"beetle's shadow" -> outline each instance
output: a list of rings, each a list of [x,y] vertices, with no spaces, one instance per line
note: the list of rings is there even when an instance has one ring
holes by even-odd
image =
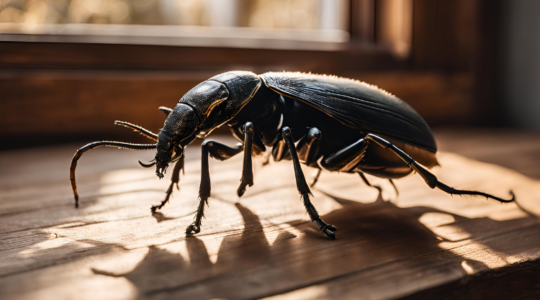
[[[428,206],[399,207],[394,202],[383,200],[380,188],[378,196],[373,203],[362,203],[320,191],[343,206],[341,209],[330,212],[323,217],[324,221],[346,229],[341,231],[341,238],[347,238],[351,235],[360,237],[370,240],[371,236],[375,237],[381,235],[383,230],[385,235],[388,239],[401,240],[406,239],[401,246],[403,250],[409,247],[416,248],[411,239],[416,238],[424,246],[438,246],[443,241],[456,242],[478,238],[478,242],[503,255],[511,255],[507,249],[503,249],[500,244],[492,241],[491,236],[517,228],[522,228],[525,220],[533,224],[537,224],[539,220],[536,216],[525,211],[526,217],[516,218],[500,221],[492,219],[488,217],[470,218],[455,214],[451,212]],[[451,217],[453,221],[437,226],[428,226],[421,221],[421,217],[430,213],[443,214]],[[437,228],[451,226],[456,234],[440,235],[435,232]]]
[[[454,225],[472,237],[485,233],[485,228],[511,227],[522,219],[499,221],[483,218],[473,220],[430,207],[423,206],[400,208],[393,203],[384,201],[379,193],[377,200],[371,203],[362,203],[327,195],[341,204],[341,208],[322,216],[325,221],[338,226],[338,240],[332,241],[322,234],[311,222],[295,221],[289,223],[289,227],[269,226],[263,227],[260,217],[242,204],[235,204],[243,219],[245,227],[241,233],[226,236],[221,242],[216,258],[208,251],[205,239],[189,235],[185,240],[189,260],[180,255],[155,246],[150,247],[148,253],[132,271],[122,274],[104,270],[92,269],[95,274],[116,277],[124,277],[137,287],[140,298],[159,296],[194,299],[203,298],[247,298],[268,296],[280,290],[292,289],[315,280],[323,281],[342,275],[424,255],[442,252],[441,244],[444,240],[418,220],[424,213],[442,213],[452,215],[455,219]],[[450,265],[464,273],[462,266],[463,261],[475,271],[489,269],[483,262],[461,256],[451,251],[445,251],[445,257]],[[484,238],[482,243],[497,252],[505,252],[495,243],[489,243]],[[328,293],[332,293],[333,284],[327,285]]]

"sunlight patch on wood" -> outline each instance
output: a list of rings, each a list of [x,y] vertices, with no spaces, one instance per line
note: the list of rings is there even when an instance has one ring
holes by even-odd
[[[475,271],[473,267],[466,262],[468,261],[463,261],[461,264],[462,268],[464,269],[467,274],[471,275],[475,273]]]
[[[315,285],[295,291],[280,295],[264,298],[262,299],[273,300],[290,300],[311,299],[326,299],[327,290],[326,286],[322,285]]]
[[[443,238],[444,240],[453,241],[459,241],[471,238],[472,237],[471,233],[468,232],[464,229],[456,225],[449,224],[445,224],[445,225],[433,227],[427,226],[432,232],[438,236]]]
[[[64,238],[56,238],[48,240],[36,244],[29,248],[19,252],[17,256],[21,258],[35,258],[36,254],[44,250],[51,251],[55,249],[60,249],[68,245],[72,245],[75,241],[70,239]],[[92,245],[86,244],[79,244],[76,246],[80,249],[87,249],[92,248]]]
[[[433,228],[444,225],[450,224],[455,222],[455,218],[452,215],[444,213],[437,213],[432,212],[428,213],[424,213],[419,219],[420,222],[425,225],[431,228]]]
[[[153,169],[131,168],[126,169],[122,169],[118,170],[110,171],[101,176],[101,184],[105,185],[121,183],[136,181],[141,180],[145,180],[156,177],[153,173]]]
[[[116,254],[103,256],[98,260],[95,260],[92,264],[91,270],[97,270],[117,275],[130,273],[137,267],[148,253],[149,249],[145,247],[139,249],[135,249],[131,251],[123,253],[120,255]]]

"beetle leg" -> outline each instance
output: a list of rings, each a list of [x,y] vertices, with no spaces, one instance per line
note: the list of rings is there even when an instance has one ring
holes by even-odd
[[[317,128],[313,127],[309,129],[308,133],[299,140],[297,144],[297,148],[298,156],[300,157],[300,161],[305,163],[309,167],[313,162],[319,149],[322,137],[322,133]]]
[[[242,174],[240,181],[240,185],[237,190],[237,194],[240,198],[244,194],[248,185],[251,187],[253,184],[253,179],[252,156],[252,150],[254,131],[254,127],[251,122],[247,122],[244,126],[244,156]]]
[[[367,186],[376,188],[377,189],[380,191],[382,191],[381,187],[377,185],[372,185],[366,177],[364,173],[362,172],[358,172],[359,175]]]
[[[353,169],[360,163],[364,156],[366,150],[369,144],[364,138],[362,138],[356,142],[324,158],[321,162],[321,166],[325,169],[331,171],[347,172]]]
[[[262,160],[262,166],[265,166],[269,164],[270,158],[272,154],[272,151],[268,151],[264,156]]]
[[[201,181],[199,191],[199,203],[193,223],[186,228],[186,234],[196,233],[200,232],[201,222],[204,215],[204,205],[208,203],[208,199],[211,193],[211,186],[209,170],[209,155],[214,158],[222,161],[228,159],[241,152],[244,148],[242,144],[232,147],[211,140],[203,141],[202,147],[201,170]]]
[[[178,162],[176,164],[174,168],[173,173],[169,187],[166,192],[166,196],[164,200],[162,201],[160,205],[155,205],[151,207],[152,214],[156,212],[156,210],[161,209],[165,204],[169,202],[170,197],[172,194],[174,185],[176,184],[178,190],[179,188],[180,171],[184,169],[184,156],[182,156]]]
[[[298,154],[306,165],[310,166],[314,161],[318,152],[322,137],[322,133],[317,128],[313,127],[309,129],[308,133],[299,140],[297,146],[297,150]],[[314,187],[318,180],[321,174],[321,169],[318,169],[318,171],[309,187]]]
[[[298,190],[302,196],[304,204],[309,215],[312,221],[328,236],[333,239],[336,239],[335,232],[338,229],[334,226],[326,223],[320,218],[316,209],[311,202],[309,198],[309,194],[311,194],[309,187],[306,182],[305,177],[301,168],[300,163],[290,128],[285,127],[282,129],[283,137],[290,151],[290,152],[294,167],[297,186]]]
[[[279,139],[274,145],[272,150],[272,154],[274,161],[278,162],[285,158],[288,151],[287,146],[287,145],[283,139]]]
[[[436,187],[447,193],[451,194],[462,195],[472,195],[483,196],[487,198],[491,198],[498,201],[505,203],[512,202],[516,199],[512,191],[510,191],[512,198],[508,200],[503,199],[486,193],[476,191],[462,190],[455,189],[439,181],[438,181],[437,177],[420,165],[415,160],[402,150],[393,144],[382,138],[376,135],[372,134],[368,134],[365,139],[372,141],[384,148],[389,150],[399,157],[406,163],[423,178],[428,186],[432,189]]]
[[[371,187],[373,187],[373,186],[368,180],[365,176],[364,173],[360,172],[358,172],[358,174],[364,182],[367,185]]]
[[[398,191],[397,187],[394,182],[390,177],[388,180],[393,187],[396,193],[396,196],[399,196],[399,189]]]
[[[317,173],[314,178],[311,184],[310,183],[310,187],[314,187],[316,183],[317,183],[320,176],[322,172],[322,169],[318,169]]]

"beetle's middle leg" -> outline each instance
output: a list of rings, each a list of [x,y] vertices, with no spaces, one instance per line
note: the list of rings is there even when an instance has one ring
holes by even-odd
[[[334,232],[338,229],[335,226],[325,223],[320,217],[316,209],[311,202],[309,198],[311,192],[306,182],[305,177],[302,170],[292,135],[291,131],[287,126],[282,129],[284,139],[290,152],[294,167],[297,186],[298,191],[301,193],[303,199],[304,205],[311,219],[319,228],[322,231],[328,236],[333,239],[337,238],[336,237]]]

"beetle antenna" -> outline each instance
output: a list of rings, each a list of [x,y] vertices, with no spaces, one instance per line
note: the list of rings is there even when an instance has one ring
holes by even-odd
[[[118,120],[113,123],[116,125],[122,126],[128,128],[129,128],[148,138],[152,140],[157,141],[158,137],[158,135],[138,125],[123,121],[118,121]]]
[[[88,151],[101,146],[112,147],[120,149],[133,150],[149,150],[157,148],[156,144],[137,144],[121,142],[113,141],[102,141],[98,142],[93,142],[86,145],[77,150],[75,154],[72,159],[70,170],[70,178],[72,189],[74,194],[75,202],[75,207],[78,208],[78,202],[79,198],[77,190],[75,172],[78,161],[83,154]]]

